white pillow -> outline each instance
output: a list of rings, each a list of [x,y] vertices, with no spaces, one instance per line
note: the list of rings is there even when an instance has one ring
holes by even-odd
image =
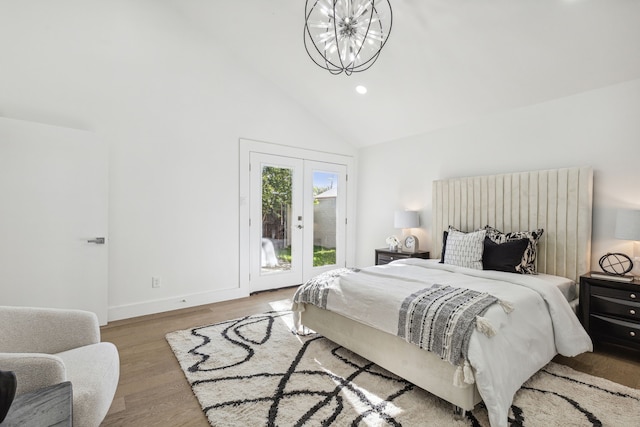
[[[444,257],[444,264],[449,264],[469,268],[481,270],[483,269],[482,259],[484,246],[484,241],[486,234],[486,230],[481,230],[469,233],[464,233],[451,228],[448,231]]]

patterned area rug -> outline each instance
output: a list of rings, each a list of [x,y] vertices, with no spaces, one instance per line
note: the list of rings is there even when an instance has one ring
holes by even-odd
[[[451,405],[388,372],[319,335],[299,336],[291,332],[292,320],[289,312],[274,311],[266,313],[171,333],[166,336],[191,386],[212,426],[358,426],[489,426],[486,410],[480,405],[463,420],[454,420]],[[517,393],[511,409],[510,424],[515,426],[638,426],[640,422],[640,391],[572,370],[562,365],[550,363],[530,379]]]

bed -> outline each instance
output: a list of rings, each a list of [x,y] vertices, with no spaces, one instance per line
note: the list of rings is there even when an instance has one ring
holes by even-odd
[[[576,282],[580,274],[589,271],[593,173],[591,168],[583,167],[441,180],[433,182],[432,203],[432,253],[437,259],[431,260],[409,259],[356,271],[341,271],[330,281],[334,294],[325,299],[324,308],[305,302],[294,303],[300,325],[315,331],[453,404],[459,415],[484,400],[492,426],[506,426],[508,411],[514,394],[527,379],[559,353],[572,356],[592,349],[590,340],[571,309],[576,303]],[[383,323],[388,316],[376,295],[392,305],[404,304],[406,293],[444,283],[473,292],[494,295],[497,301],[504,301],[509,310],[500,304],[492,304],[483,313],[495,335],[474,331],[468,340],[465,369],[444,360],[439,356],[405,340],[393,326]],[[459,229],[470,234],[487,226],[506,234],[519,231],[545,229],[537,242],[537,275],[481,270],[439,262],[444,241],[456,241],[445,237],[445,231],[457,234]],[[364,300],[364,309],[356,309],[355,300]]]

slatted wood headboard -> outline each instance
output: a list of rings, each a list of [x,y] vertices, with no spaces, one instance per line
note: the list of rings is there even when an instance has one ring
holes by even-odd
[[[590,271],[593,185],[593,172],[591,167],[580,167],[517,173],[460,178],[434,181],[432,197],[433,213],[432,217],[433,249],[432,254],[440,258],[443,232],[450,225],[464,231],[470,231],[490,225],[504,232],[544,229],[544,233],[538,245],[537,266],[539,272],[562,276],[577,281],[580,275]]]

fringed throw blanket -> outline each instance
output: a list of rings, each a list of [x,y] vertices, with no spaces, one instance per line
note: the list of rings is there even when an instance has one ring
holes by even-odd
[[[359,269],[353,268],[338,268],[322,273],[312,278],[297,290],[293,298],[294,305],[293,310],[296,311],[301,311],[294,306],[298,304],[308,303],[314,305],[323,309],[327,309],[327,298],[329,293],[330,287],[334,280],[345,274],[359,271]]]
[[[507,313],[513,311],[511,305],[489,294],[471,290],[435,284],[432,287],[420,290],[408,296],[404,301],[401,307],[398,325],[398,336],[403,338],[408,342],[435,353],[441,358],[458,367],[454,379],[454,385],[461,387],[474,383],[473,373],[467,359],[469,340],[473,331],[474,327],[489,337],[495,335],[495,330],[487,320],[481,316],[492,304],[499,303]]]
[[[508,314],[514,309],[510,305],[489,294],[462,288],[435,284],[430,287],[421,289],[401,299],[402,303],[392,310],[387,310],[393,317],[393,325],[387,332],[394,333],[408,342],[435,353],[441,358],[458,367],[454,375],[453,384],[459,387],[465,387],[476,382],[467,356],[470,338],[474,327],[489,337],[495,335],[495,330],[487,319],[481,317],[492,304],[499,303]],[[305,331],[300,322],[300,312],[304,310],[304,304],[311,304],[321,308],[334,311],[329,300],[333,290],[345,296],[346,289],[340,286],[340,278],[351,273],[358,273],[360,269],[340,268],[323,273],[311,279],[298,289],[293,298],[292,308],[296,332],[304,335]],[[350,305],[353,310],[360,301],[351,300]],[[360,294],[358,300],[368,300],[367,296]],[[385,281],[386,277],[380,276],[380,280]],[[370,306],[365,310],[371,310]]]

